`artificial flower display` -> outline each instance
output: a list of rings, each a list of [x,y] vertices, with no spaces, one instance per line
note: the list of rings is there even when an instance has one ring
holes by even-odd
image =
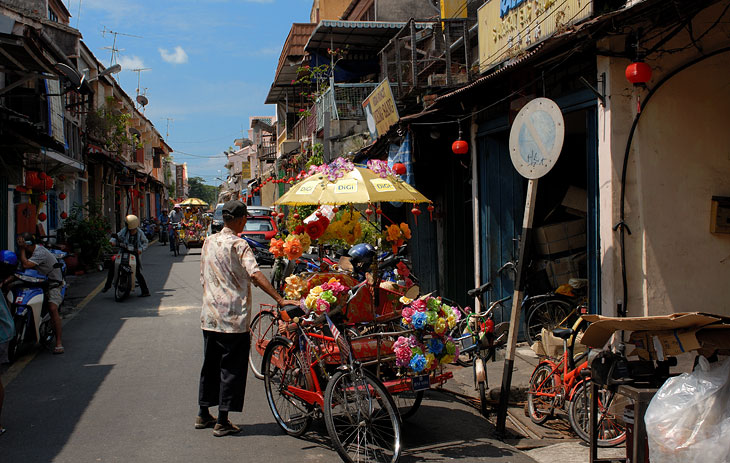
[[[413,329],[415,333],[408,338],[400,336],[394,345],[397,366],[406,367],[416,373],[428,372],[434,369],[439,365],[449,363],[458,355],[458,348],[451,337],[446,335],[446,332],[456,326],[460,318],[460,312],[437,298],[430,297],[413,300],[403,297],[399,301],[404,304],[402,311],[402,324],[407,328]]]
[[[362,227],[360,223],[361,213],[352,209],[342,213],[340,217],[332,221],[326,231],[321,237],[320,242],[336,242],[338,241],[345,242],[350,245],[357,243],[362,236]]]
[[[391,243],[392,247],[392,251],[395,255],[398,251],[398,247],[404,244],[405,240],[411,239],[411,232],[409,227],[407,223],[402,223],[399,225],[393,224],[387,227],[385,234],[386,240]]]
[[[273,238],[270,241],[270,246],[269,251],[277,258],[285,256],[284,247],[285,242],[281,239]]]
[[[285,255],[289,260],[293,260],[299,258],[303,253],[303,247],[298,235],[289,235],[286,239],[283,246],[283,250]]]
[[[285,292],[285,297],[290,300],[299,300],[306,291],[306,282],[296,275],[292,275],[285,278],[286,284],[284,292]]]
[[[349,290],[350,288],[341,283],[337,278],[331,278],[327,283],[311,288],[305,299],[304,304],[306,308],[314,312],[318,315],[327,312],[338,303],[338,298]]]
[[[305,224],[305,232],[313,241],[316,240],[324,234],[326,230],[330,223],[330,221],[326,216],[322,216],[318,218],[318,219]]]

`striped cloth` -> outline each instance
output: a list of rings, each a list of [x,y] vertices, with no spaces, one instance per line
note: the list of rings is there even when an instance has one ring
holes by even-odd
[[[345,357],[349,358],[350,354],[350,348],[347,341],[336,327],[330,318],[326,313],[325,316],[330,330],[340,350],[341,358]]]

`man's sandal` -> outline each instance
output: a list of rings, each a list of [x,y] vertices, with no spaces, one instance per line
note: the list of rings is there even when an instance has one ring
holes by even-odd
[[[53,354],[55,355],[59,354],[63,354],[65,351],[63,346],[55,346],[53,350]]]

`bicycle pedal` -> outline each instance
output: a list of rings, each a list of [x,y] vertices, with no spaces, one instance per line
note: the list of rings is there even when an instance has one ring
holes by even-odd
[[[306,415],[302,413],[298,413],[291,416],[290,415],[289,423],[292,424],[296,424],[303,423],[306,419]]]

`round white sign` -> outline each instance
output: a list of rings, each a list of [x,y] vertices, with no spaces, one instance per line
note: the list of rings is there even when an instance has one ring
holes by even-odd
[[[564,138],[564,121],[561,110],[555,102],[546,98],[536,98],[523,107],[517,115],[510,131],[509,146],[511,159],[516,170],[524,177],[530,179],[537,179],[548,173],[556,163],[562,149]]]

